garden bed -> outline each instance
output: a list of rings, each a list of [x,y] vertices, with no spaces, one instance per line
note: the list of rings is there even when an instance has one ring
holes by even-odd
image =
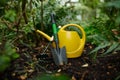
[[[114,79],[119,80],[120,78],[120,56],[119,52],[115,52],[112,54],[102,57],[97,57],[96,59],[92,59],[88,53],[95,48],[94,47],[94,46],[88,43],[85,46],[85,48],[81,57],[70,59],[68,59],[68,64],[66,65],[61,66],[57,66],[55,65],[50,53],[50,52],[49,48],[46,52],[47,55],[38,55],[42,53],[43,49],[46,44],[47,43],[41,43],[42,46],[33,48],[31,49],[27,47],[22,45],[18,45],[18,53],[20,54],[20,58],[16,59],[18,60],[13,61],[11,66],[2,74],[0,74],[1,78],[1,80],[6,80],[4,79],[13,80],[28,80],[35,77],[37,74],[38,76],[44,73],[49,73],[47,74],[56,73],[63,74],[63,73],[68,75],[71,79],[72,80],[116,80]],[[37,55],[37,59],[36,57]]]

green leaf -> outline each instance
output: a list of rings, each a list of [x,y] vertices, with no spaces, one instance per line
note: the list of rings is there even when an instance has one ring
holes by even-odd
[[[13,59],[15,59],[19,57],[20,55],[16,53],[15,52],[12,56]]]
[[[8,0],[0,0],[0,6],[5,6]]]
[[[117,1],[112,1],[107,3],[107,6],[112,7],[120,8],[120,0],[115,0]]]
[[[42,75],[35,77],[33,77],[35,78],[31,80],[70,80],[70,76],[69,78],[67,75],[59,73],[51,74],[49,74],[45,73],[47,74],[42,74]],[[57,74],[58,74],[58,75],[57,76]]]
[[[70,80],[70,78],[66,75],[62,74],[59,76],[55,76],[56,80]]]
[[[7,56],[11,56],[17,51],[10,46],[13,45],[9,43],[9,42],[8,40],[5,45],[5,53]]]
[[[114,79],[116,80],[120,80],[120,75],[119,75]]]
[[[110,47],[104,54],[104,55],[110,53],[111,52],[116,48],[118,48],[116,47],[120,44],[117,42],[113,42],[113,43]]]
[[[4,24],[0,23],[0,29],[3,30],[7,28],[8,27]],[[0,21],[1,21],[1,20],[0,19]]]
[[[0,56],[0,72],[4,71],[10,64],[10,58],[6,56]]]
[[[11,42],[10,44],[9,41],[8,41],[5,46],[5,52],[6,56],[12,57],[11,58],[12,60],[18,58],[19,56],[20,55],[16,53],[16,49],[11,46]]]
[[[0,51],[1,52],[4,54],[0,54],[0,72],[4,71],[7,67],[9,67],[11,60],[14,60],[19,57],[19,54],[16,53],[16,50],[10,42],[8,39],[8,41],[4,43],[2,51]],[[1,44],[0,46],[1,48]]]
[[[16,17],[16,14],[14,10],[7,10],[9,11],[5,11],[5,13],[4,18],[10,21],[10,22],[14,22]]]
[[[108,46],[110,46],[110,43],[104,43],[106,44],[102,44],[97,47],[88,54],[91,54],[97,52],[99,50]]]
[[[120,45],[119,46],[118,45],[114,51],[120,51]]]
[[[115,21],[118,26],[120,23],[120,14],[119,14],[116,19]]]

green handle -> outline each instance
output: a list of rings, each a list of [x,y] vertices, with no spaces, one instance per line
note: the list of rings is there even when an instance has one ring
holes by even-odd
[[[55,14],[51,13],[51,18],[52,24],[52,28],[55,41],[58,42],[58,38],[57,34],[58,30],[56,25],[55,22],[54,15]]]
[[[52,24],[53,34],[57,34],[57,28],[55,23]]]

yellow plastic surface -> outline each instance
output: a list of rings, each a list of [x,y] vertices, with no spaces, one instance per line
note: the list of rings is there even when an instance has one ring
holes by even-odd
[[[59,46],[62,48],[64,45],[66,48],[67,58],[75,58],[81,56],[82,53],[84,48],[86,38],[84,30],[82,27],[76,24],[68,24],[64,26],[59,30],[58,34],[59,40]],[[79,28],[82,33],[82,38],[80,38],[79,34],[75,31],[66,31],[65,28],[70,26],[73,26]]]

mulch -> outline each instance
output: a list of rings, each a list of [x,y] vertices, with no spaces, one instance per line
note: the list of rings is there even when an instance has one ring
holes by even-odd
[[[32,49],[27,47],[23,45],[18,45],[18,50],[17,50],[20,55],[20,57],[16,60],[14,60],[11,64],[11,65],[4,73],[0,73],[0,80],[6,80],[4,79],[11,80],[28,80],[36,76],[36,75],[40,75],[45,72],[50,73],[54,72],[63,74],[62,73],[66,74],[71,77],[71,80],[120,80],[120,55],[119,51],[112,54],[101,57],[99,57],[99,55],[94,59],[89,55],[88,55],[90,51],[94,49],[95,47],[95,46],[89,43],[86,43],[85,48],[83,52],[82,56],[81,56],[77,58],[69,58],[68,60],[68,64],[66,65],[61,66],[57,66],[55,65],[51,55],[51,53],[49,47],[45,54],[42,53],[44,49],[47,44],[45,43],[41,43],[39,47],[32,48]]]

